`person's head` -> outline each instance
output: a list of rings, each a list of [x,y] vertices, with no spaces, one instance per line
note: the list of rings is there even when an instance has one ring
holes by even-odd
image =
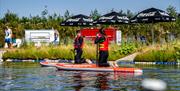
[[[106,35],[105,32],[104,27],[101,27],[99,30],[100,33]]]
[[[81,36],[81,34],[80,30],[77,30],[76,34],[77,32],[77,36]]]

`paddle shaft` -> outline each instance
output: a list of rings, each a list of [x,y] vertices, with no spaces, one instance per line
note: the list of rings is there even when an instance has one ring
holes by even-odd
[[[99,43],[97,43],[96,46],[96,65],[100,64],[98,63],[99,61]]]

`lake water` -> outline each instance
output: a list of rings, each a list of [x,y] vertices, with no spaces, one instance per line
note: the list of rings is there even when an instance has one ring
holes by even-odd
[[[118,73],[98,72],[94,72],[72,71],[60,71],[55,68],[51,67],[42,67],[37,63],[29,64],[27,65],[23,63],[8,63],[4,64],[0,64],[0,91],[100,91],[98,90],[113,91],[115,90],[120,91],[140,91],[140,89],[141,81],[146,78],[153,78],[160,79],[164,81],[168,84],[168,90],[166,91],[180,91],[180,67],[176,66],[145,66],[141,65],[136,67],[142,68],[144,72],[142,74],[122,73]]]

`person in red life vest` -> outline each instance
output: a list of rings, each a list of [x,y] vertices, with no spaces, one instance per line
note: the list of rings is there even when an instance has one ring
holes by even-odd
[[[109,65],[107,61],[108,61],[108,55],[109,57],[108,48],[108,38],[105,33],[103,26],[99,31],[99,32],[96,37],[95,42],[95,44],[99,45],[99,50],[98,48],[99,52],[99,57],[98,66],[99,66],[102,67],[100,66],[108,67]]]
[[[82,47],[83,49],[83,41],[84,43],[83,38],[81,35],[80,30],[78,30],[77,33],[77,35],[74,41],[74,45],[75,55],[75,62],[76,64],[80,64],[81,62],[81,57],[83,52]]]

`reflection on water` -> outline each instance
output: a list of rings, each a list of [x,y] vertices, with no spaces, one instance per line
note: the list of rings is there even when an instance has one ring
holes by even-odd
[[[140,91],[140,89],[141,81],[145,78],[153,78],[160,79],[168,83],[168,91],[176,91],[180,90],[180,71],[178,67],[157,67],[159,66],[153,67],[154,66],[148,67],[144,66],[143,69],[143,74],[124,73],[118,72],[94,72],[74,71],[60,71],[55,68],[49,67],[44,67],[36,66],[31,67],[23,66],[19,68],[19,67],[12,66],[14,67],[0,65],[0,91],[52,91],[97,91],[101,90],[110,91],[116,90],[125,91]]]
[[[73,77],[74,83],[77,85],[73,86],[75,90],[76,91],[80,91],[81,88],[85,86],[83,82],[81,74],[83,74],[81,72],[79,73],[74,73],[74,77],[73,75],[74,79]]]
[[[108,77],[109,73],[103,73],[105,74],[101,73],[98,73],[97,76],[97,78],[95,82],[95,87],[100,89],[101,90],[108,90],[110,88],[108,84],[108,80],[107,75]]]
[[[141,80],[141,76],[140,74],[136,75],[132,73],[127,73],[115,72],[93,72],[75,71],[65,71],[61,70],[56,72],[56,76],[63,78],[64,86],[63,90],[69,90],[82,91],[86,90],[88,91],[105,90],[115,90],[126,89],[126,84],[133,85],[134,82],[130,81],[133,80],[137,82],[135,83],[139,83]],[[124,83],[123,86],[121,88],[121,83]],[[139,89],[138,87],[135,88]],[[127,82],[125,83],[123,82]],[[128,86],[130,87],[132,86]]]

